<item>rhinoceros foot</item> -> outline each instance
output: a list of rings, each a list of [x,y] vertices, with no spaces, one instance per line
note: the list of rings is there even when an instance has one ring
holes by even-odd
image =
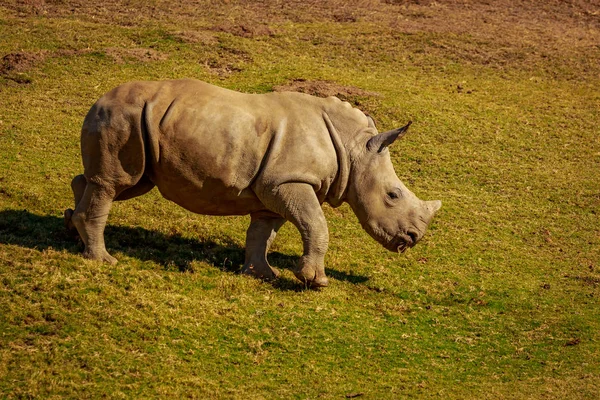
[[[245,274],[250,275],[256,278],[261,279],[267,281],[273,280],[279,277],[280,273],[277,269],[272,267],[268,265],[263,265],[249,263],[243,266],[242,273]]]
[[[112,265],[116,264],[118,260],[114,257],[109,254],[106,250],[103,250],[95,252],[90,250],[91,249],[87,249],[82,253],[83,257],[92,260],[100,261],[108,263]]]
[[[312,268],[309,266],[305,266],[298,270],[294,271],[295,277],[309,287],[316,288],[327,287],[329,283],[328,278],[324,274],[322,275],[318,274],[316,269]]]

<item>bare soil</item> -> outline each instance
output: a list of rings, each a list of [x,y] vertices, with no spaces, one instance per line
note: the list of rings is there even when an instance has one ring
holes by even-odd
[[[213,73],[223,78],[229,76],[234,73],[243,71],[247,65],[253,62],[252,56],[247,52],[243,50],[227,46],[221,45],[219,51],[216,55],[201,60],[201,63]]]
[[[273,36],[274,32],[268,25],[259,23],[260,22],[237,24],[227,21],[213,26],[211,29],[217,32],[225,32],[230,33],[236,36],[251,38],[262,36]]]
[[[182,42],[187,43],[200,43],[206,45],[215,45],[218,43],[218,39],[215,34],[216,33],[205,31],[186,30],[184,31],[176,31],[172,35]]]
[[[0,65],[0,74],[19,73],[25,72],[32,68],[36,65],[44,61],[47,55],[46,52],[16,52],[7,54],[2,59]]]
[[[28,84],[32,82],[27,72],[42,64],[45,60],[51,57],[66,57],[82,55],[90,53],[91,49],[61,49],[54,51],[42,51],[30,52],[24,51],[11,53],[4,55],[0,61],[0,77],[21,84]],[[113,47],[104,49],[104,53],[108,56],[112,57],[116,63],[122,64],[129,60],[140,62],[148,62],[159,61],[167,59],[169,55],[157,51],[153,49],[139,48],[118,48]]]
[[[425,49],[415,49],[470,63],[501,68],[509,66],[525,68],[529,65],[558,64],[573,71],[573,75],[598,72],[600,55],[600,0],[550,0],[546,1],[524,0],[359,0],[355,2],[308,0],[267,0],[260,2],[245,0],[184,0],[177,2],[132,0],[126,3],[118,0],[95,1],[77,0],[68,2],[52,0],[8,0],[4,6],[18,15],[39,15],[49,18],[62,18],[75,17],[79,19],[125,26],[136,26],[158,20],[174,27],[174,35],[185,41],[197,43],[214,44],[214,33],[226,33],[245,38],[269,37],[277,34],[279,25],[293,23],[371,23],[382,29],[377,36],[382,44],[391,43],[406,35],[434,34]],[[158,59],[163,56],[152,53],[138,53],[134,50],[132,55],[110,54],[117,59],[130,56],[144,61]],[[225,73],[236,68],[233,63],[215,68]],[[465,47],[457,36],[471,38],[471,46]]]
[[[365,97],[380,96],[380,94],[372,91],[367,91],[356,87],[340,85],[332,81],[328,81],[318,80],[314,81],[301,79],[297,79],[285,84],[276,86],[272,89],[277,92],[288,91],[299,92],[322,97],[336,96],[344,100],[360,97]]]
[[[3,56],[0,62],[0,77],[20,84],[27,84],[31,83],[31,79],[26,74],[26,72],[43,62],[47,56],[47,52],[37,51],[39,52],[20,52],[10,53]]]

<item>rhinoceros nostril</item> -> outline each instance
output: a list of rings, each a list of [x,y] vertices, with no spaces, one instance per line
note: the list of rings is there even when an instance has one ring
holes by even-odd
[[[408,231],[407,234],[410,238],[412,243],[410,244],[412,245],[416,244],[418,240],[419,236],[417,232],[413,231]]]

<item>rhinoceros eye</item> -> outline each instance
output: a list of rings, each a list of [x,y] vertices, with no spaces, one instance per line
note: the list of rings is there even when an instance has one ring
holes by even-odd
[[[399,196],[397,192],[396,192],[390,191],[392,192],[388,192],[387,195],[390,199],[397,199]]]

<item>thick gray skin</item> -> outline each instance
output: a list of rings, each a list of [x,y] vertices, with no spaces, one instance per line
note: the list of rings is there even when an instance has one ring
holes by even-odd
[[[214,215],[252,215],[247,233],[244,272],[266,280],[276,278],[279,272],[267,262],[267,252],[278,230],[286,220],[292,222],[302,234],[304,252],[294,273],[302,281],[314,287],[328,286],[323,260],[328,246],[328,229],[321,205],[326,201],[335,208],[345,202],[351,206],[365,230],[390,251],[401,251],[416,244],[442,202],[423,202],[404,186],[394,172],[387,147],[408,128],[378,134],[371,119],[360,111],[334,97],[325,99],[297,93],[242,94],[194,80],[176,80],[156,82],[130,82],[114,89],[97,101],[86,116],[81,132],[81,145],[84,173],[75,177],[72,182],[76,210],[65,210],[65,222],[68,228],[77,230],[85,245],[84,257],[114,263],[115,259],[105,250],[104,229],[112,202],[140,196],[156,186],[164,197],[195,213]]]

